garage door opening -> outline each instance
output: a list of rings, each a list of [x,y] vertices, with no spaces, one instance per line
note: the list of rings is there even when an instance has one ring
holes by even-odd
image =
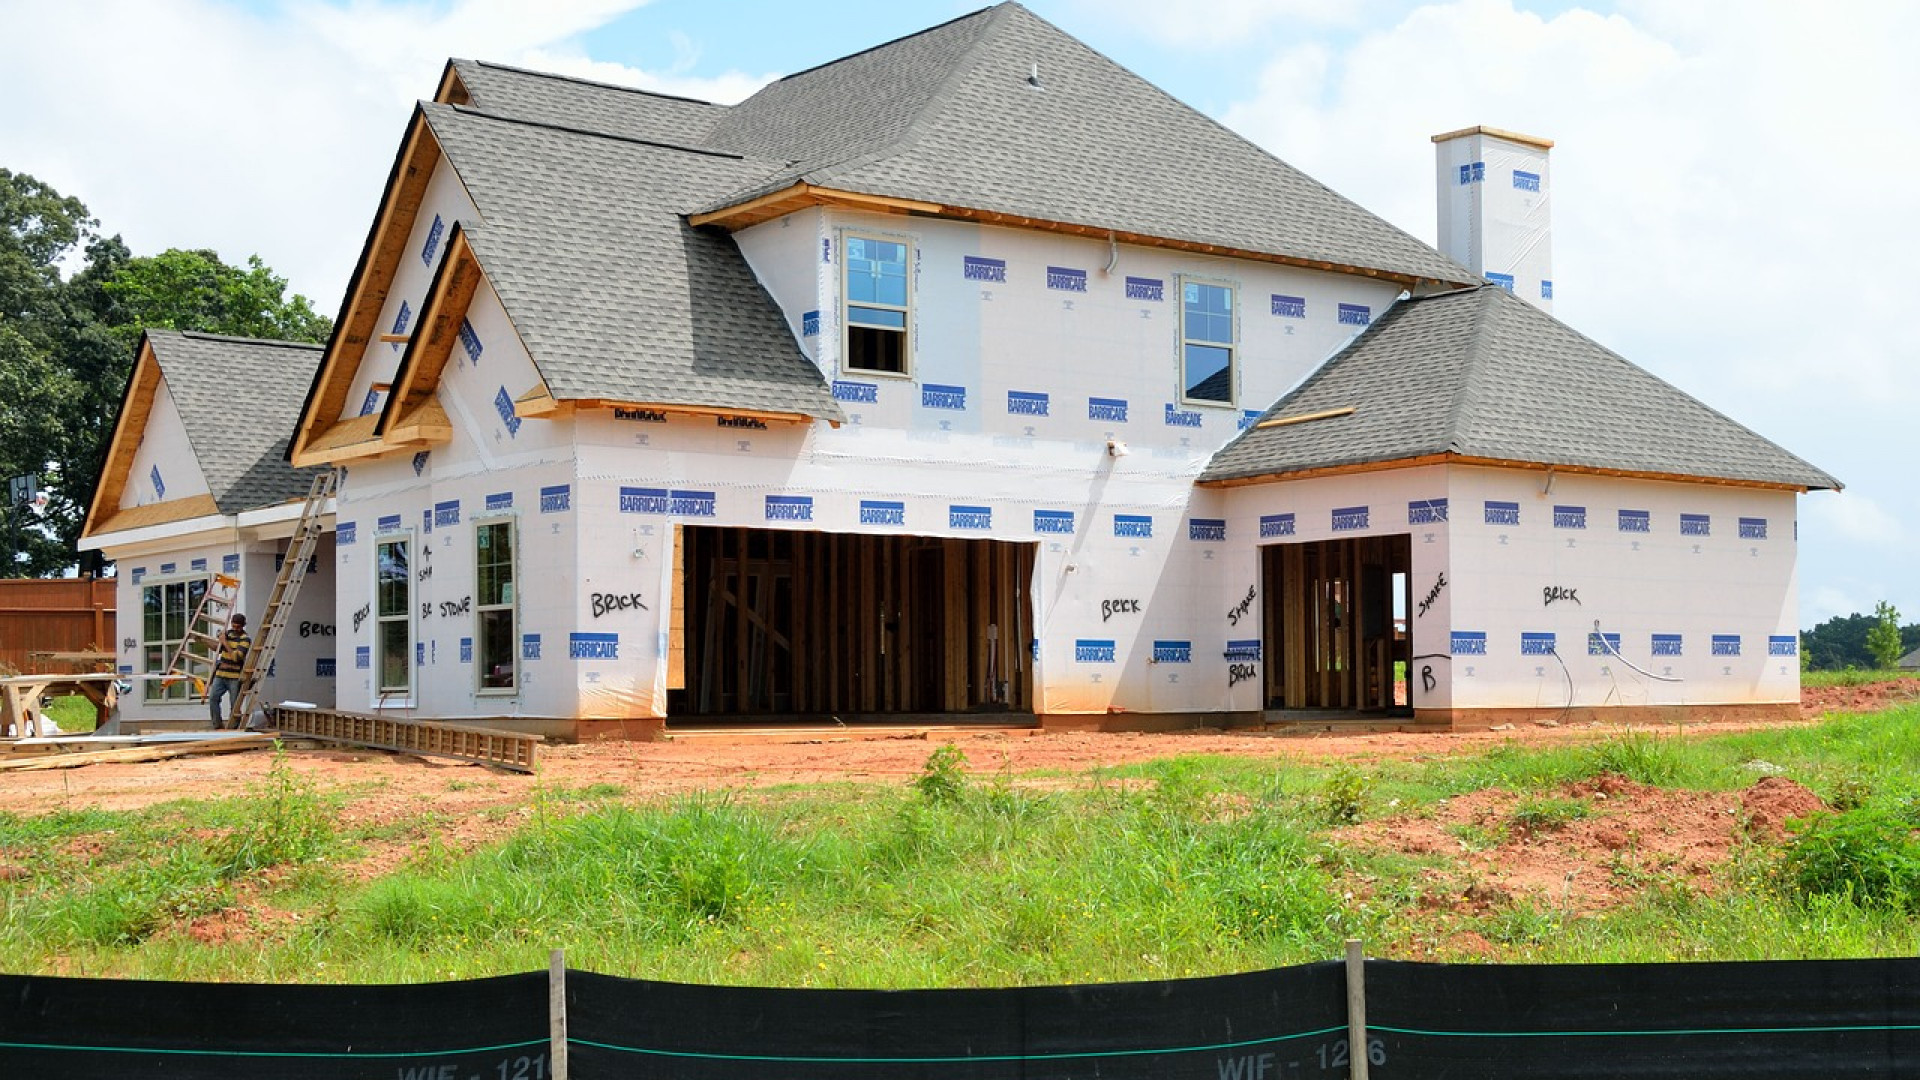
[[[1269,709],[1368,711],[1411,715],[1406,677],[1408,652],[1407,613],[1410,607],[1411,537],[1399,535],[1274,545],[1262,549],[1264,624],[1269,660],[1266,666],[1266,696]]]
[[[1032,712],[1032,578],[1037,545],[1001,541],[682,526],[677,543],[668,686],[670,716],[712,718],[777,716],[858,717]]]

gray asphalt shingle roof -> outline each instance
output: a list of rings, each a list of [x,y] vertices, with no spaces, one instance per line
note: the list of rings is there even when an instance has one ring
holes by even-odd
[[[221,513],[232,514],[306,496],[313,470],[294,470],[285,460],[286,445],[323,352],[320,346],[150,328],[146,334],[166,386],[180,414],[193,451]]]
[[[1465,268],[1177,100],[1015,3],[1006,3],[909,37],[778,81],[731,109],[712,131],[712,145],[795,159],[792,168],[709,208],[798,180],[834,189],[910,199],[1458,283],[1475,280]]]
[[[558,398],[595,398],[801,414],[838,421],[844,416],[817,367],[801,352],[784,317],[761,287],[730,236],[688,226],[684,214],[698,200],[766,171],[767,163],[507,120],[451,105],[422,105],[435,137],[483,218],[460,225],[548,388]]]
[[[1184,104],[1015,3],[1005,3],[778,80],[734,107],[708,105],[467,61],[453,62],[478,109],[504,116],[672,144],[735,152],[762,160],[760,172],[702,194],[686,211],[716,210],[798,183],[1241,250],[1458,284],[1475,280],[1465,268]],[[1041,89],[1028,82],[1037,67]]]
[[[1263,420],[1354,407],[1351,415],[1266,428],[1254,425],[1218,452],[1200,478],[1203,484],[1445,454],[1476,458],[1838,490],[1841,482],[1571,329],[1557,319],[1497,286],[1488,285],[1400,302],[1263,416]]]
[[[484,62],[456,59],[450,62],[471,97],[470,105],[485,112],[551,125],[686,146],[700,146],[716,121],[727,113],[727,106]]]

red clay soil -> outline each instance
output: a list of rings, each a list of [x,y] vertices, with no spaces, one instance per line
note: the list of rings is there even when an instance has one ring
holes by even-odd
[[[1769,775],[1740,792],[1698,792],[1656,788],[1612,774],[1568,785],[1545,796],[1486,789],[1451,798],[1413,814],[1377,819],[1341,830],[1344,843],[1414,856],[1440,856],[1444,865],[1428,870],[1421,905],[1427,909],[1479,914],[1518,904],[1569,915],[1593,914],[1614,907],[1653,886],[1711,893],[1713,871],[1749,842],[1775,843],[1783,836],[1785,822],[1826,808],[1817,795],[1791,780]],[[1542,804],[1578,808],[1572,820],[1542,820]]]
[[[1522,724],[1502,731],[1291,736],[1199,731],[1154,734],[939,730],[863,738],[837,732],[781,736],[785,740],[688,738],[654,743],[615,742],[542,747],[539,776],[369,750],[295,749],[288,752],[289,767],[322,790],[343,792],[342,824],[369,826],[433,819],[378,846],[354,869],[357,877],[378,876],[431,845],[447,853],[467,851],[510,833],[534,812],[526,803],[533,790],[613,785],[626,802],[682,793],[826,782],[902,784],[919,775],[933,747],[957,743],[975,774],[1083,773],[1090,768],[1203,753],[1306,763],[1346,759],[1418,759],[1479,752],[1504,743],[1596,740],[1629,730],[1620,726]],[[1775,833],[1784,819],[1805,812],[1811,793],[1767,778],[1741,796],[1650,790],[1618,779],[1565,797],[1591,800],[1591,816],[1539,835],[1510,830],[1500,846],[1467,854],[1485,901],[1522,894],[1557,903],[1605,903],[1634,872],[1697,879],[1732,848],[1748,825]],[[139,763],[116,763],[0,776],[6,809],[24,814],[74,808],[130,809],[167,801],[241,796],[266,777],[274,757],[260,751]],[[1512,810],[1516,796],[1488,790],[1454,799],[1438,817],[1364,825],[1357,834],[1458,852],[1463,844],[1447,827],[1472,826],[1485,832]],[[1915,681],[1805,692],[1809,717],[1828,710],[1878,709],[1915,698]],[[1712,733],[1778,724],[1720,722],[1686,727],[1689,732]],[[245,929],[212,922],[192,931],[214,941]]]

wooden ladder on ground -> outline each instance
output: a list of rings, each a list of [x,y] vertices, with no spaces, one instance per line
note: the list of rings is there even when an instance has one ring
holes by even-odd
[[[172,655],[164,675],[164,681],[169,682],[182,677],[192,680],[195,694],[203,694],[217,662],[225,630],[238,602],[240,579],[224,574],[213,574],[201,599],[188,619],[182,639]]]
[[[234,711],[239,726],[246,726],[258,699],[259,682],[271,671],[274,657],[323,531],[321,523],[328,501],[337,491],[338,471],[328,468],[314,477],[296,530],[290,539],[258,628],[258,636],[242,670]]]

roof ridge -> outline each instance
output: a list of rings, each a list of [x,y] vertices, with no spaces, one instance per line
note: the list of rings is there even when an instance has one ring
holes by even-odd
[[[643,95],[668,100],[681,101],[726,109],[731,107],[720,103],[682,95],[678,95],[560,73],[540,71],[501,63],[476,59],[467,61],[478,66],[540,78],[561,81]]]
[[[1355,206],[1361,206],[1358,202],[1336,191],[1313,175],[1283,159],[1246,136],[1173,94],[1152,80],[1148,79],[1076,36],[1068,33],[1036,13],[1009,0],[1000,7],[1020,7],[1035,19],[1102,61],[1125,73],[1157,95],[1206,122],[1240,144],[1251,149],[1258,155],[1280,166],[1328,195]],[[1436,248],[1377,214],[1376,218],[1384,225],[1415,243],[1451,260]],[[1450,279],[1427,279],[1445,281]]]
[[[1489,306],[1485,299],[1487,289],[1501,287],[1484,284],[1476,288],[1450,291],[1439,296],[1452,296],[1467,292],[1477,293],[1481,299],[1476,313],[1474,333],[1465,348],[1464,369],[1457,383],[1449,412],[1446,433],[1448,452],[1463,453],[1461,425],[1470,401],[1478,399],[1473,391],[1477,390],[1484,351],[1481,347],[1492,336]]]
[[[1013,0],[1005,0],[1005,2],[964,14],[935,25],[877,44],[865,49],[838,57],[788,74],[760,89],[762,90],[810,74],[907,41],[933,33],[960,22],[990,14],[996,15],[1005,8],[1021,6]]]
[[[698,146],[688,146],[585,128],[505,115],[470,105],[423,101],[420,105],[445,108],[461,114],[503,123],[636,145],[673,150],[709,157],[744,161],[752,159],[750,155]]]
[[[829,162],[816,162],[795,175],[811,183],[813,177],[851,166],[856,167],[885,160],[918,142],[926,119],[951,101],[954,89],[974,70],[973,60],[1004,21],[1006,13],[1012,9],[1026,10],[1014,0],[1007,1],[922,31],[841,59],[846,60],[946,27],[967,19],[984,16],[987,24],[947,69],[933,90],[927,94],[902,135],[878,147]],[[809,70],[832,66],[828,63]]]
[[[300,348],[305,349],[324,349],[323,344],[282,339],[220,334],[189,330],[181,330],[165,327],[148,328],[149,334],[155,331],[170,332],[188,338],[211,341],[219,341],[242,344]]]

